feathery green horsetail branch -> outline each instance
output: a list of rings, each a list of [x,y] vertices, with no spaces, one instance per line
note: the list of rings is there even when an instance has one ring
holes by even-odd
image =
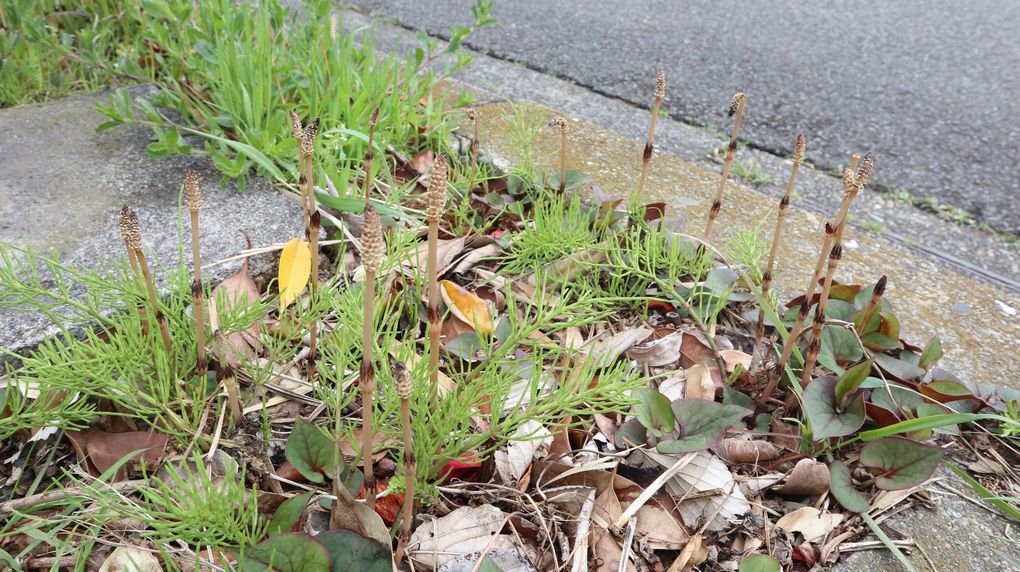
[[[723,169],[717,191],[710,208],[702,241],[708,243],[714,223],[721,209],[724,192],[736,153],[738,133],[746,101],[746,95],[742,92],[734,95],[730,105],[729,115],[735,118],[731,138],[728,146]]]
[[[773,275],[775,261],[792,192],[799,168],[804,160],[806,149],[806,142],[803,134],[798,134],[792,158],[792,167],[784,195],[780,201],[771,247],[761,285],[762,299],[768,302]],[[764,335],[764,321],[765,313],[760,311],[756,325],[754,349],[756,355]]]
[[[193,280],[191,288],[192,298],[192,311],[194,319],[196,340],[196,375],[201,378],[205,376],[207,369],[207,361],[205,355],[205,331],[203,315],[204,306],[201,273],[199,213],[203,205],[201,191],[197,172],[188,170],[185,179],[185,203],[190,212],[193,267]]]
[[[438,231],[440,219],[445,208],[447,177],[447,162],[444,155],[439,155],[433,164],[428,182],[427,191],[426,217],[428,224],[427,264],[428,296],[428,318],[430,389],[433,399],[438,398],[439,378],[438,366],[441,325],[441,316],[439,311],[438,254]]]
[[[369,508],[374,508],[377,485],[374,476],[372,459],[374,430],[373,423],[373,401],[375,390],[375,372],[372,351],[375,339],[374,328],[374,305],[376,276],[385,258],[386,250],[380,218],[375,209],[369,205],[364,214],[364,225],[361,240],[361,249],[362,261],[365,271],[363,329],[363,357],[360,372],[359,384],[362,396],[362,417],[361,450],[365,479],[366,503]]]
[[[167,322],[159,307],[159,299],[146,259],[142,250],[142,237],[140,225],[137,214],[125,205],[120,212],[119,226],[122,237],[129,250],[133,252],[146,287],[152,314],[157,322],[165,349],[169,354],[173,351]]]
[[[568,123],[566,119],[562,117],[555,117],[548,125],[559,128],[560,138],[559,171],[559,178],[558,191],[560,195],[564,195],[565,191],[567,164],[567,143]]]
[[[648,133],[647,138],[642,157],[642,167],[637,192],[638,197],[643,197],[650,162],[654,148],[654,137],[658,115],[662,100],[664,98],[666,86],[666,79],[664,70],[660,67],[657,78],[654,103],[652,108]]]

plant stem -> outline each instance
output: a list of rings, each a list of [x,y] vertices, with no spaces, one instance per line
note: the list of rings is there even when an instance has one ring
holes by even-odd
[[[811,379],[813,369],[820,351],[822,329],[825,323],[825,311],[835,273],[842,255],[842,243],[837,240],[830,252],[828,260],[828,266],[821,293],[816,307],[810,340],[801,377],[801,387],[806,388]]]
[[[769,294],[773,276],[774,265],[785,219],[790,201],[790,197],[792,192],[799,168],[804,158],[805,150],[805,139],[803,135],[799,134],[796,141],[793,157],[793,162],[789,179],[783,197],[780,202],[772,243],[765,271],[763,275],[761,291],[764,299],[769,301]],[[764,335],[765,315],[764,311],[759,311],[755,332],[754,353],[758,355],[758,349],[761,344]]]
[[[735,155],[737,144],[737,137],[746,100],[745,94],[737,92],[734,96],[730,106],[730,116],[735,116],[734,124],[726,155],[724,166],[717,191],[709,212],[703,239],[705,243],[709,241],[713,225],[721,209],[723,195]]]
[[[468,110],[468,117],[472,123],[473,136],[470,147],[470,162],[471,160],[468,182],[465,194],[469,195],[473,188],[475,179],[477,175],[477,165],[479,149],[480,144],[478,139],[477,112],[474,109]]]
[[[158,294],[155,288],[153,280],[143,253],[140,248],[136,248],[135,253],[145,281],[152,311],[158,325],[163,343],[165,348],[168,353],[172,353],[172,345],[169,333],[167,322],[158,305]]]
[[[640,198],[644,196],[644,190],[651,158],[653,154],[654,143],[653,143],[658,115],[662,100],[665,94],[666,83],[664,70],[661,67],[658,72],[656,85],[655,98],[651,114],[648,133],[642,156],[642,168],[636,196]]]
[[[557,117],[550,122],[550,126],[558,127],[560,132],[559,174],[558,192],[561,196],[565,194],[565,185],[567,158],[567,138],[568,124],[565,118],[561,117]]]
[[[304,206],[304,220],[306,227],[306,237],[309,243],[311,266],[309,291],[310,295],[310,302],[313,306],[317,299],[319,275],[319,252],[318,241],[321,222],[314,193],[314,143],[320,121],[314,118],[302,132],[299,144],[301,174],[299,180]],[[317,373],[318,320],[313,317],[309,325],[309,352],[307,360],[307,378],[309,383],[315,384]]]
[[[203,315],[204,309],[204,301],[201,277],[200,237],[199,215],[202,204],[202,199],[198,179],[198,174],[194,171],[189,171],[186,176],[185,183],[185,200],[190,211],[193,266],[192,299],[192,311],[195,325],[196,345],[196,375],[202,379],[207,373],[207,362],[205,354],[205,331]]]
[[[433,164],[429,180],[426,214],[428,223],[427,262],[428,297],[428,319],[430,386],[433,401],[438,400],[439,377],[438,367],[441,325],[441,317],[439,309],[438,252],[438,235],[439,223],[444,206],[447,181],[447,166],[445,157],[440,155]]]
[[[360,372],[359,385],[361,389],[362,403],[361,453],[363,460],[367,506],[374,509],[376,489],[372,458],[374,431],[373,422],[375,383],[375,370],[372,356],[375,338],[374,329],[374,305],[376,276],[385,256],[385,244],[379,214],[370,206],[365,210],[364,225],[362,235],[362,262],[365,270],[363,328],[363,357]]]
[[[859,323],[855,324],[855,328],[860,336],[863,334],[871,318],[878,307],[885,290],[887,282],[887,276],[883,275],[877,282],[873,289],[873,291],[868,303],[860,318]]]
[[[399,566],[402,561],[410,537],[413,518],[414,496],[416,480],[417,463],[414,453],[414,436],[410,413],[410,398],[413,391],[413,387],[409,372],[403,364],[398,363],[394,369],[394,376],[397,393],[401,400],[400,413],[403,435],[403,456],[405,480],[405,494],[402,507],[401,528],[394,557],[395,564]]]

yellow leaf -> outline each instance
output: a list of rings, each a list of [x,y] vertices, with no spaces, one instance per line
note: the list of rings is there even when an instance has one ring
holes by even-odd
[[[295,299],[305,288],[309,280],[311,267],[311,256],[309,247],[307,242],[299,238],[293,238],[285,245],[281,254],[278,279],[281,309],[285,308],[292,303]]]
[[[478,334],[491,334],[493,330],[493,320],[489,308],[481,298],[447,279],[440,282],[442,297],[454,316],[473,327]]]

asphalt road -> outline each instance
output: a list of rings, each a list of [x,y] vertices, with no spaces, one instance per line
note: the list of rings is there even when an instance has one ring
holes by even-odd
[[[997,229],[1020,234],[1020,30],[1020,2],[984,0],[881,1],[836,2],[696,0],[692,1],[498,0],[493,11],[501,23],[472,37],[467,45],[645,107],[651,104],[657,67],[663,64],[668,75],[667,111],[676,119],[729,131],[725,112],[733,93],[744,90],[749,96],[741,136],[753,145],[780,154],[789,154],[798,131],[807,135],[809,159],[824,168],[844,166],[852,152],[870,151],[876,156],[874,182],[965,209]],[[469,23],[469,0],[353,0],[353,5],[445,38],[451,25]]]

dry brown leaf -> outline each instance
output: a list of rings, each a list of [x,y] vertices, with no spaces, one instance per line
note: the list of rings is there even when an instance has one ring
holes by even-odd
[[[728,464],[746,464],[774,460],[779,456],[780,450],[770,442],[762,440],[752,440],[739,438],[723,438],[712,450]]]
[[[750,504],[734,480],[733,476],[724,463],[710,453],[701,451],[678,473],[666,483],[665,489],[678,501],[687,496],[710,491],[715,491],[719,493],[707,497],[684,500],[677,507],[686,526],[695,528],[701,520],[715,516],[708,526],[708,530],[717,531],[727,527],[727,523],[743,517],[750,509]],[[670,467],[678,460],[677,456],[663,454],[652,450],[641,451],[651,460],[663,467]]]
[[[681,370],[679,375],[675,375],[667,377],[660,382],[658,388],[659,392],[671,402],[685,397],[686,385],[687,384],[686,373]]]
[[[813,507],[806,506],[785,515],[775,522],[775,527],[791,533],[796,532],[802,534],[807,542],[817,542],[824,538],[841,523],[844,518],[844,514],[825,513]]]
[[[829,490],[830,481],[828,468],[825,464],[809,458],[800,460],[793,468],[783,484],[772,488],[784,496],[811,496],[823,494]]]
[[[588,341],[586,353],[592,358],[596,359],[599,367],[612,363],[636,343],[652,333],[651,329],[643,325],[628,328],[609,337],[599,338]]]
[[[466,237],[460,237],[448,240],[439,240],[437,247],[437,275],[441,276],[445,274],[456,257],[462,253],[465,247]],[[404,267],[408,269],[418,269],[424,275],[427,265],[427,242],[421,242],[415,250],[410,253],[408,257],[404,262]]]
[[[420,175],[429,170],[435,159],[433,151],[427,149],[414,155],[410,161],[411,167]]]
[[[117,433],[111,433],[93,428],[82,431],[66,431],[80,459],[87,459],[91,474],[99,476],[126,456],[140,450],[144,450],[117,471],[117,480],[123,480],[131,468],[141,465],[150,469],[161,460],[165,453],[165,449],[169,439],[167,435],[153,431],[136,431]]]
[[[643,537],[649,548],[656,550],[680,550],[689,537],[687,530],[678,522],[676,518],[653,497],[638,509],[636,529],[637,533]],[[628,489],[622,498],[636,498],[642,491],[640,490]],[[621,499],[621,505],[625,511],[632,504]]]
[[[344,486],[334,488],[338,497],[330,516],[330,529],[350,530],[360,535],[388,546],[390,541],[389,531],[381,516],[365,504],[356,501]]]
[[[642,344],[631,347],[626,354],[629,359],[636,361],[639,366],[662,367],[676,362],[681,358],[680,346],[683,334],[679,332],[673,332],[659,339],[652,341],[645,340]]]
[[[687,572],[706,560],[708,556],[708,549],[703,543],[703,537],[701,533],[697,533],[689,539],[676,559],[670,567],[667,572]]]
[[[727,373],[734,373],[737,364],[742,365],[744,370],[747,371],[750,367],[752,359],[751,355],[739,350],[727,349],[723,349],[718,352],[726,367]]]
[[[435,570],[461,554],[481,551],[486,548],[516,550],[517,546],[512,536],[499,534],[504,522],[504,513],[493,505],[482,505],[477,507],[462,507],[441,518],[426,521],[415,529],[411,537],[409,555],[414,560],[416,565]]]
[[[477,333],[484,335],[491,334],[494,328],[492,314],[487,304],[479,297],[453,282],[443,279],[440,283],[440,289],[442,297],[452,314],[465,323],[474,327]]]
[[[618,572],[621,560],[623,556],[621,546],[605,527],[596,525],[590,529],[590,544],[593,555],[597,564],[595,568],[595,572]],[[637,572],[637,568],[629,560],[625,569],[628,572]]]
[[[211,329],[215,332],[219,331],[218,314],[220,310],[230,313],[236,313],[255,304],[259,297],[258,289],[249,271],[247,257],[237,272],[223,281],[213,289],[208,303],[210,324]],[[234,332],[225,336],[225,342],[219,348],[213,347],[213,354],[220,363],[236,369],[240,367],[243,359],[252,359],[261,351],[261,345],[259,341],[259,320],[255,320],[246,331]]]
[[[523,424],[515,433],[505,448],[494,451],[494,460],[497,470],[504,482],[510,486],[516,485],[524,475],[536,457],[541,458],[545,456],[553,440],[552,435],[546,427],[536,421],[532,420]]]
[[[697,364],[685,370],[686,379],[685,392],[685,397],[693,399],[705,399],[714,402],[716,390],[716,384],[713,378],[711,369],[704,364]]]
[[[683,331],[680,351],[684,360],[681,364],[686,367],[715,360],[715,355],[703,334],[695,330]]]
[[[162,572],[162,568],[158,560],[151,551],[131,546],[119,546],[104,560],[98,572]]]
[[[502,253],[503,249],[498,243],[493,242],[474,249],[458,260],[452,270],[456,274],[464,274],[471,270],[478,262],[486,259],[495,257]]]

